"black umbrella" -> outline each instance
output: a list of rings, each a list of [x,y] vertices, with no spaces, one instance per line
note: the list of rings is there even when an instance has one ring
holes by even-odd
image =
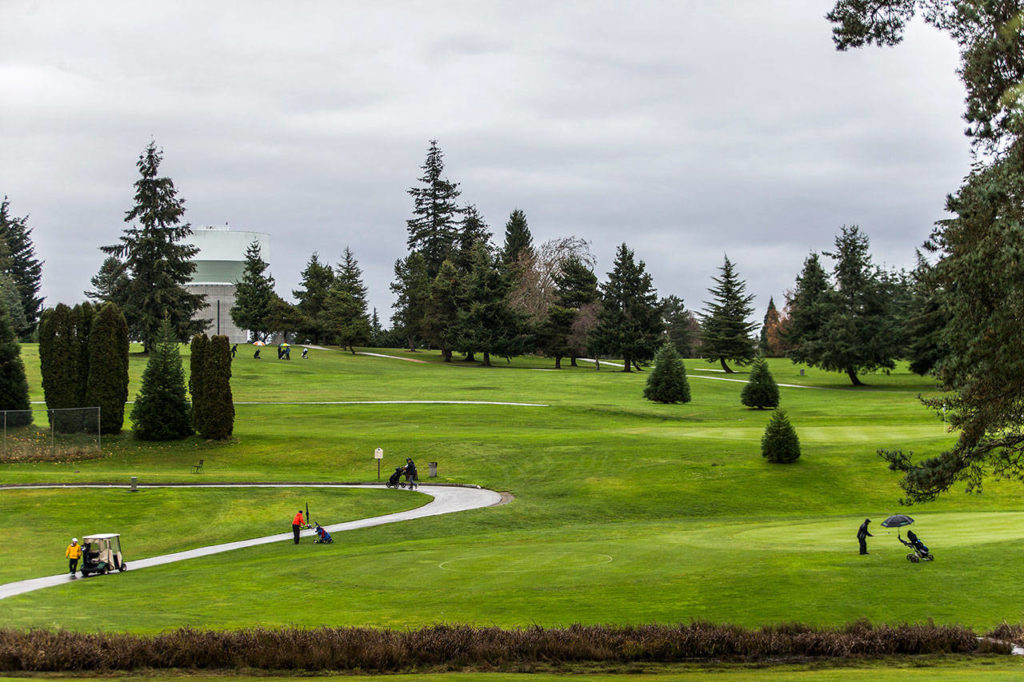
[[[882,526],[888,528],[899,528],[911,525],[915,522],[911,517],[902,514],[898,514],[889,517],[881,523]]]

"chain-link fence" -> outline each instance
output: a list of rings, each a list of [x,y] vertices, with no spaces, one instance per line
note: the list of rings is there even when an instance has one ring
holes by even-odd
[[[0,421],[2,425],[2,437],[0,441],[0,462],[61,461],[99,457],[102,452],[102,438],[99,431],[100,421],[100,407],[86,407],[82,408],[15,410],[0,411]]]

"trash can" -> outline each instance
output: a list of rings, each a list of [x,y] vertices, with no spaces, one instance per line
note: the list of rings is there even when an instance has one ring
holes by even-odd
[[[428,462],[429,472],[429,478],[433,478],[437,476],[437,462],[430,461],[432,462]]]

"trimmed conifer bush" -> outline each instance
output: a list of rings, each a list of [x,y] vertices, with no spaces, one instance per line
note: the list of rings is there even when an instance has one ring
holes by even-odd
[[[108,302],[101,307],[93,318],[91,330],[88,336],[88,373],[85,406],[100,406],[100,432],[104,434],[117,434],[123,429],[125,406],[128,396],[129,368],[129,344],[127,323],[119,307],[114,302]]]
[[[230,344],[226,336],[218,335],[211,338],[206,352],[205,369],[202,385],[203,398],[202,403],[206,412],[202,420],[201,436],[208,439],[226,439],[231,437],[233,431],[234,411],[232,394],[230,385],[231,369]]]
[[[778,386],[771,374],[764,358],[757,358],[753,364],[748,381],[741,392],[741,401],[744,406],[760,409],[779,407],[780,397]]]
[[[81,350],[77,337],[74,310],[62,303],[44,312],[39,325],[40,341],[39,349],[44,396],[49,413],[51,428],[63,433],[74,432],[81,427],[80,415],[66,409],[79,407],[79,365],[81,358]]]
[[[645,398],[654,401],[664,403],[687,403],[691,399],[690,390],[683,363],[673,345],[669,342],[661,348],[655,358],[655,366],[648,378],[644,393]]]
[[[205,395],[203,386],[206,370],[206,361],[209,344],[209,339],[205,333],[199,333],[192,337],[190,345],[190,372],[188,384],[192,402],[192,424],[194,429],[201,434],[205,431],[203,424],[207,411],[203,402]]]
[[[155,441],[181,439],[192,434],[191,409],[187,399],[184,371],[178,346],[169,321],[165,319],[161,327],[158,340],[151,354],[142,378],[142,384],[130,416],[134,424],[134,434],[137,439]]]
[[[23,362],[20,356],[20,347],[18,343],[5,306],[0,302],[0,410],[25,410],[8,414],[5,422],[8,427],[26,426],[32,422],[29,399],[29,391]]]
[[[799,440],[795,431],[788,419],[784,410],[777,410],[773,415],[766,428],[761,443],[762,454],[769,462],[778,463],[793,463],[800,457],[800,449]]]

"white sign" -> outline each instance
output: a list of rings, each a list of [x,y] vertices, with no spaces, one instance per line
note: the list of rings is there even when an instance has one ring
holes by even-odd
[[[384,458],[383,457],[383,449],[379,447],[375,449],[374,454],[374,458],[379,460]]]

